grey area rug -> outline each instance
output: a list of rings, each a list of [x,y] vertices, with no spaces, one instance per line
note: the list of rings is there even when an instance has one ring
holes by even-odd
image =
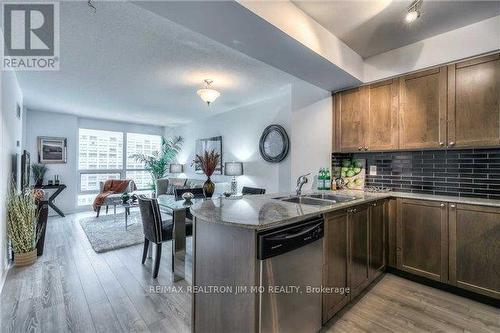
[[[80,220],[80,224],[95,252],[99,253],[143,243],[144,239],[143,228],[139,211],[131,211],[131,214],[128,218],[128,227],[126,231],[125,226],[125,217],[124,213],[105,215],[101,215],[99,218],[91,217]]]

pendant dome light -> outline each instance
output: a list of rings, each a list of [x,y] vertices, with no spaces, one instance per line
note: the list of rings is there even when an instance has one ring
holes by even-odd
[[[201,99],[209,105],[213,102],[220,96],[220,92],[210,87],[213,82],[213,80],[207,79],[203,80],[206,84],[205,88],[199,89],[197,92]]]

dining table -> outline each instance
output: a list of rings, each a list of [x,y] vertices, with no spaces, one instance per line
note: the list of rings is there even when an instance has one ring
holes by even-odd
[[[172,214],[173,231],[172,232],[172,266],[173,280],[176,282],[186,278],[185,270],[186,244],[186,218],[190,207],[196,203],[205,200],[204,198],[194,198],[188,201],[183,199],[177,200],[174,195],[159,195],[157,199],[160,211]]]

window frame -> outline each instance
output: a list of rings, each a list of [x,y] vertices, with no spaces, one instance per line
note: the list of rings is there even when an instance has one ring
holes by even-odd
[[[91,190],[81,191],[81,179],[82,175],[87,174],[108,174],[112,173],[119,174],[121,179],[125,179],[127,172],[136,171],[150,171],[146,168],[127,168],[127,140],[128,134],[138,134],[145,135],[156,136],[161,138],[161,135],[153,134],[122,131],[117,131],[102,129],[89,128],[83,127],[78,127],[77,154],[78,158],[77,163],[77,185],[76,206],[81,208],[89,205],[78,205],[78,199],[80,195],[99,194],[99,188],[97,191]],[[79,169],[80,163],[80,131],[81,129],[102,131],[122,133],[123,137],[122,152],[122,169]],[[151,188],[139,188],[138,186],[137,191],[144,191],[151,190]]]

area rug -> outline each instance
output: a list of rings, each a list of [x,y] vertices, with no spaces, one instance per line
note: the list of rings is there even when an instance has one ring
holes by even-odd
[[[80,224],[95,252],[99,253],[143,243],[144,239],[143,228],[139,211],[131,211],[131,214],[128,218],[128,228],[125,230],[125,217],[124,213],[102,215],[97,218],[95,217],[91,217],[80,220]]]

